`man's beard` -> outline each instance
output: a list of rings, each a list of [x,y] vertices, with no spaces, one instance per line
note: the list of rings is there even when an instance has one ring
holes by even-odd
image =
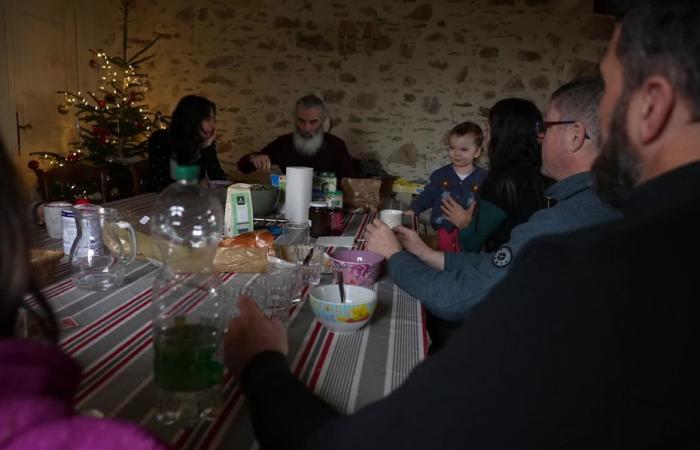
[[[633,149],[628,136],[626,124],[626,118],[629,105],[629,94],[624,92],[614,109],[609,128],[607,137],[603,143],[600,155],[595,160],[592,167],[592,173],[595,189],[600,197],[608,203],[614,206],[619,207],[627,196],[637,184],[640,176],[640,169],[641,161]]]
[[[293,135],[293,141],[295,149],[299,154],[310,157],[315,155],[323,145],[324,134],[323,130],[320,130],[309,138],[303,137],[297,130]]]

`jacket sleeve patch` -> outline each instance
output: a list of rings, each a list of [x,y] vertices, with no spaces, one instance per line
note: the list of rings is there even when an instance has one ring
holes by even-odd
[[[510,248],[506,246],[503,246],[496,251],[493,257],[492,262],[496,267],[505,267],[510,264],[513,258],[512,252]]]

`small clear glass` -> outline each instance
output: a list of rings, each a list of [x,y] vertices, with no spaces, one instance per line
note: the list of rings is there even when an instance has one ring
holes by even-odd
[[[290,262],[295,262],[296,252],[296,247],[299,245],[307,245],[310,241],[310,227],[308,223],[296,223],[290,222],[283,225],[282,235],[277,238],[275,242],[275,246],[279,257]]]
[[[299,273],[296,269],[295,270],[279,271],[260,276],[252,281],[245,289],[245,293],[251,296],[256,302],[266,316],[280,320],[285,327],[288,327],[290,316],[290,310],[294,299],[297,294]]]
[[[291,245],[304,244],[308,243],[310,238],[309,231],[310,233],[310,227],[308,223],[298,223],[288,222],[283,229],[282,241],[287,245]]]
[[[323,262],[323,258],[325,251],[325,247],[318,245],[298,245],[296,249],[296,263],[302,265],[303,277],[303,282],[312,285],[318,285],[321,280],[321,271]],[[303,265],[304,261],[308,255],[312,248],[313,249],[313,253],[307,264]]]

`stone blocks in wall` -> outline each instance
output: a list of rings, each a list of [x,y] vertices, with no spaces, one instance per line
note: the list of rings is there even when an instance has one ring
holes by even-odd
[[[422,0],[356,0],[352,5],[339,2],[311,2],[307,0],[233,0],[229,3],[198,0],[152,0],[134,4],[129,31],[133,42],[150,40],[157,33],[165,36],[154,49],[156,56],[147,69],[154,89],[148,92],[149,103],[169,115],[181,96],[191,93],[206,95],[219,105],[218,128],[223,133],[219,148],[228,164],[293,128],[292,110],[295,99],[312,91],[323,97],[332,112],[334,133],[347,141],[353,154],[375,154],[389,172],[411,178],[428,178],[430,165],[443,163],[433,150],[441,145],[444,133],[457,123],[468,119],[483,125],[490,106],[500,98],[513,95],[531,99],[542,108],[557,85],[574,77],[597,72],[597,65],[612,29],[612,20],[578,9],[576,14],[558,14],[552,0],[449,0],[433,2]],[[105,49],[119,46],[118,11],[105,4],[96,6],[101,42]]]

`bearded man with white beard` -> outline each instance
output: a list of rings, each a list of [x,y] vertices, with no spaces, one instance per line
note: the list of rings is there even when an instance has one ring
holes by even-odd
[[[417,366],[401,386],[382,399],[343,416],[314,393],[289,369],[287,333],[281,323],[267,319],[249,296],[238,300],[240,315],[229,322],[224,354],[229,369],[241,384],[259,445],[267,450],[446,449],[492,450],[509,449],[545,450],[700,449],[700,363],[700,286],[697,255],[700,250],[700,57],[700,4],[697,0],[643,0],[618,23],[600,68],[605,87],[599,110],[603,147],[591,170],[598,194],[621,208],[623,218],[573,232],[536,239],[523,249],[507,275],[473,311],[442,349]]]
[[[249,173],[255,171],[269,172],[272,165],[278,165],[283,172],[290,166],[301,166],[313,168],[315,172],[334,172],[338,179],[352,176],[353,168],[353,163],[344,141],[336,136],[323,131],[323,125],[328,116],[326,107],[321,99],[312,93],[301,98],[295,103],[295,132],[280,136],[258,152],[245,155],[238,161],[237,166],[242,173]]]

